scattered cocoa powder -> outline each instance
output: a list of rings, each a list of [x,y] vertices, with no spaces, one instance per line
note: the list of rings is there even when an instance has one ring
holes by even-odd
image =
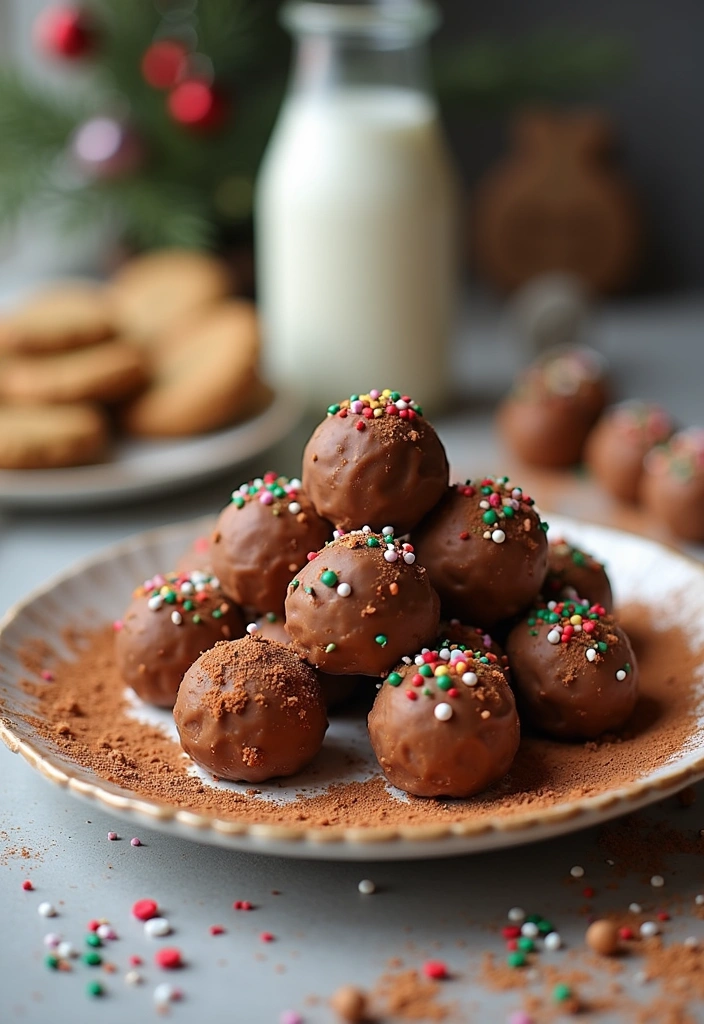
[[[444,1021],[453,1013],[453,1007],[437,1000],[442,987],[439,982],[424,978],[415,970],[407,970],[399,973],[389,973],[382,975],[373,992],[374,1004],[379,1006],[382,1019],[390,1018],[406,1021]]]

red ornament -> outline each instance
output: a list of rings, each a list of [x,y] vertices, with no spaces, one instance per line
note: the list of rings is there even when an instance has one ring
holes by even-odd
[[[224,98],[208,83],[198,80],[188,80],[177,85],[168,96],[168,110],[174,120],[185,127],[198,131],[209,131],[215,129],[221,125],[227,113],[227,104]]]
[[[142,57],[141,68],[142,74],[146,82],[155,89],[169,89],[175,86],[186,65],[188,52],[183,44],[170,40],[161,40],[150,45]]]
[[[51,56],[56,56],[68,59],[77,59],[83,57],[92,49],[95,39],[94,33],[89,19],[83,11],[72,6],[54,5],[44,10],[36,19],[34,25],[34,42],[38,49]]]

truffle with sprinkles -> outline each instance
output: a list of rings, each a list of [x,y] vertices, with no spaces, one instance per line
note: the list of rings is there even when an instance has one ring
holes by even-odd
[[[449,487],[441,502],[411,535],[419,561],[426,566],[432,583],[440,595],[443,613],[486,628],[522,612],[536,600],[544,580],[548,560],[547,527],[535,510],[533,499],[503,476],[471,480]]]
[[[548,570],[543,587],[543,595],[546,600],[558,600],[564,598],[581,598],[589,603],[603,606],[607,612],[612,611],[613,603],[611,585],[603,564],[596,560],[592,555],[562,539],[550,541],[548,555]]]
[[[638,400],[621,403],[607,410],[601,417],[589,435],[585,449],[585,462],[598,484],[609,494],[621,501],[634,503],[638,499],[643,471],[643,461],[648,452],[656,445],[664,443],[672,434],[675,428],[671,417],[660,405]]]
[[[380,675],[388,671],[408,649],[432,642],[437,634],[441,604],[425,569],[418,564],[413,545],[395,540],[393,528],[388,526],[377,534],[368,527],[346,534],[340,534],[312,559],[290,583],[286,599],[286,629],[296,650],[313,665],[330,674]]]
[[[115,623],[115,650],[117,666],[124,681],[146,702],[172,708],[183,675],[200,653],[219,641],[243,636],[245,624],[240,608],[224,594],[216,576],[197,570],[191,572],[173,572],[158,574],[147,580],[133,592],[133,599],[122,619]]]
[[[441,498],[448,483],[449,469],[444,448],[431,424],[425,419],[421,408],[411,397],[389,389],[373,389],[367,394],[354,395],[328,407],[326,418],[319,424],[307,444],[303,456],[303,485],[319,515],[331,521],[338,528],[346,531],[368,525],[376,531],[391,523],[399,536],[411,530]]]
[[[538,729],[560,739],[591,739],[622,727],[634,709],[638,694],[638,666],[628,637],[602,606],[564,600],[531,610],[525,619],[513,628],[508,638],[506,648],[511,667],[513,687],[521,710]]]
[[[292,576],[306,564],[308,553],[320,549],[332,536],[332,525],[318,515],[302,488],[300,481],[268,472],[263,476],[240,486],[232,494],[230,503],[221,512],[212,536],[211,551],[212,563],[226,593],[243,606],[260,614],[273,613],[282,615],[287,586]]]
[[[704,428],[694,427],[675,434],[666,444],[653,448],[644,461],[644,473],[641,492],[648,511],[665,525],[677,537],[695,542],[704,541]]]
[[[514,697],[503,672],[481,649],[473,650],[462,644],[449,644],[432,650],[424,649],[414,656],[405,656],[383,682],[368,720],[370,739],[375,754],[388,780],[402,790],[420,797],[468,797],[480,792],[505,775],[511,765],[519,746],[520,728]]]

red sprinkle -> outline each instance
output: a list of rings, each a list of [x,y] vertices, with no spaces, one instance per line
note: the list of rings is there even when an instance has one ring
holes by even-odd
[[[664,911],[662,911],[657,913],[657,919],[661,921],[666,921],[670,920],[670,914]]]
[[[96,932],[101,922],[95,919],[88,921],[87,930],[91,932]]]
[[[468,539],[469,539],[469,532],[467,531],[463,531],[459,534],[459,538],[464,541]]]
[[[368,419],[373,417],[374,413],[374,411],[369,407],[365,407],[362,412],[363,416]]]
[[[452,698],[454,698],[458,696],[459,695],[459,691],[456,687],[452,687],[447,691],[447,695]]]
[[[588,899],[593,898],[595,894],[595,890],[591,887],[585,887],[583,890],[583,896]]]
[[[506,945],[507,950],[511,952],[517,951],[518,947],[518,942],[516,938],[507,940]]]
[[[164,969],[174,969],[182,966],[182,959],[180,949],[173,947],[166,947],[157,951],[154,957],[155,964]]]
[[[272,933],[268,932],[262,932],[260,935],[260,939],[262,942],[269,943],[274,941],[275,937]]]
[[[521,934],[521,930],[519,926],[510,925],[502,928],[502,935],[505,939],[509,939],[518,938]]]
[[[619,929],[619,937],[624,940],[630,940],[634,938],[634,934],[632,930],[628,927],[623,927]]]
[[[128,959],[129,964],[133,967],[141,965],[143,962],[142,958],[138,955],[130,955]]]
[[[406,690],[405,692],[407,698],[414,701],[417,700],[417,693],[413,690]]]
[[[252,904],[248,901],[242,901],[238,900],[233,903],[233,909],[238,910],[251,911],[253,908]]]
[[[42,670],[40,674],[42,679],[46,681],[53,681],[55,677],[51,671],[47,670]]]
[[[357,430],[360,431],[364,431],[366,428],[364,421],[360,420],[355,425]]]
[[[34,887],[32,882],[28,878],[22,882],[22,889],[26,891],[33,891]]]
[[[156,916],[158,912],[158,905],[154,900],[148,899],[143,899],[136,901],[132,908],[132,914],[138,919],[144,921],[148,920]]]
[[[426,977],[437,980],[446,979],[449,973],[446,964],[441,961],[432,961],[426,961],[423,966],[423,972]]]
[[[225,931],[224,927],[220,925],[211,925],[209,929],[210,934],[214,936],[220,935],[224,933]]]
[[[308,552],[306,557],[308,562],[310,562],[316,558],[318,553],[317,551],[310,551],[312,552]]]

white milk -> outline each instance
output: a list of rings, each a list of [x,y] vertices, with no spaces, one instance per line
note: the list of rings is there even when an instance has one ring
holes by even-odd
[[[293,96],[286,100],[262,166],[256,196],[257,277],[265,340],[265,359],[273,379],[298,385],[318,411],[343,396],[375,387],[393,387],[429,406],[439,405],[448,388],[445,357],[454,309],[455,269],[455,185],[433,102],[424,94],[406,89],[372,87]]]

